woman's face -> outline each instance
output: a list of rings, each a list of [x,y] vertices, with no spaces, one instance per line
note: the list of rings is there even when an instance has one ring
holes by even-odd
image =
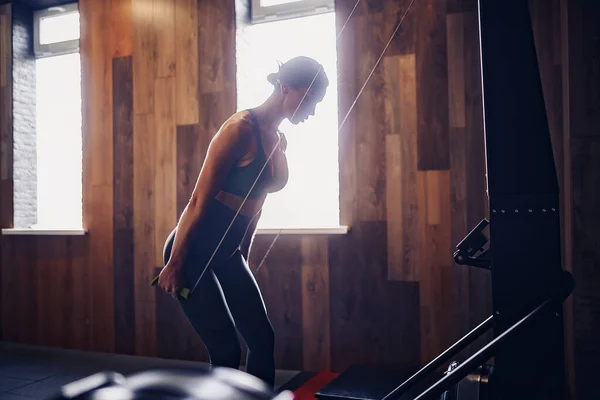
[[[296,125],[306,120],[310,116],[315,114],[317,104],[322,101],[326,91],[326,89],[317,89],[313,87],[307,92],[308,88],[298,88],[284,87],[283,90],[285,95],[284,100],[284,108],[285,116],[289,119],[292,124]]]

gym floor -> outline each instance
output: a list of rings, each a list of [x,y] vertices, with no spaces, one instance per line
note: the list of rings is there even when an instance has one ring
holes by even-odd
[[[206,365],[202,363],[154,358],[89,352],[30,346],[0,342],[0,400],[22,400],[45,399],[54,394],[61,386],[100,371],[115,371],[127,375],[146,369],[161,367],[184,367]],[[277,371],[275,387],[278,388],[297,375],[299,371]]]

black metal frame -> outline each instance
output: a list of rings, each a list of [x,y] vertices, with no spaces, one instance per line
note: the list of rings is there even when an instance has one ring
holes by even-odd
[[[562,280],[555,289],[555,293],[513,324],[506,330],[434,384],[420,394],[415,400],[423,400],[438,396],[455,385],[469,374],[495,355],[499,349],[507,345],[508,339],[512,339],[524,329],[530,328],[530,325],[545,317],[558,318],[560,310],[564,301],[572,292],[574,285],[573,275],[564,270]],[[422,381],[457,354],[495,326],[495,320],[493,314],[471,331],[456,342],[446,350],[416,373],[387,395],[381,400],[388,400],[397,399],[411,389],[418,383]]]
[[[573,290],[574,282],[572,275],[562,269],[558,181],[528,5],[528,0],[478,0],[479,25],[487,188],[490,210],[490,221],[484,219],[458,245],[454,257],[455,263],[490,270],[492,280],[492,316],[437,357],[383,399],[396,399],[419,383],[423,384],[429,375],[492,327],[496,338],[420,394],[417,399],[431,398],[449,389],[490,359],[494,358],[494,369],[490,382],[494,396],[500,399],[523,398],[564,399],[568,391],[565,367],[562,304]],[[487,240],[481,231],[489,225],[493,247],[483,250]]]

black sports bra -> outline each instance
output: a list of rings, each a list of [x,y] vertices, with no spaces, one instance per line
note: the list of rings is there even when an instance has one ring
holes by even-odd
[[[262,144],[259,125],[255,114],[253,110],[247,109],[251,116],[254,128],[254,132],[257,140],[257,151],[253,160],[248,164],[242,167],[236,166],[230,171],[222,188],[223,191],[242,197],[256,198],[263,194],[264,190],[270,179],[270,171],[269,166],[265,166],[267,159]],[[260,173],[260,177],[257,181],[257,179]]]

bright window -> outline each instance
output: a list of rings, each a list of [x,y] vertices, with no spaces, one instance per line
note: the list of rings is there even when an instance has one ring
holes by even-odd
[[[37,178],[38,224],[35,228],[44,229],[82,229],[82,158],[80,62],[79,52],[40,59],[36,60],[37,140]]]
[[[336,28],[334,11],[315,15],[239,27],[237,33],[237,80],[238,110],[255,107],[267,99],[274,88],[266,79],[268,74],[277,71],[278,63],[300,55],[312,57],[322,63],[329,78],[330,86],[324,100],[317,106],[316,115],[296,127],[285,119],[279,128],[287,137],[288,144],[286,152],[289,166],[289,181],[284,189],[268,196],[258,229],[301,228],[339,228],[338,130]]]
[[[36,60],[36,97],[37,181],[37,224],[32,228],[41,229],[82,229],[82,128],[81,67],[79,50],[77,48],[54,54],[49,54]],[[37,38],[39,44],[62,43],[79,39],[79,12],[70,12],[62,15],[58,14],[39,19],[39,34]]]

